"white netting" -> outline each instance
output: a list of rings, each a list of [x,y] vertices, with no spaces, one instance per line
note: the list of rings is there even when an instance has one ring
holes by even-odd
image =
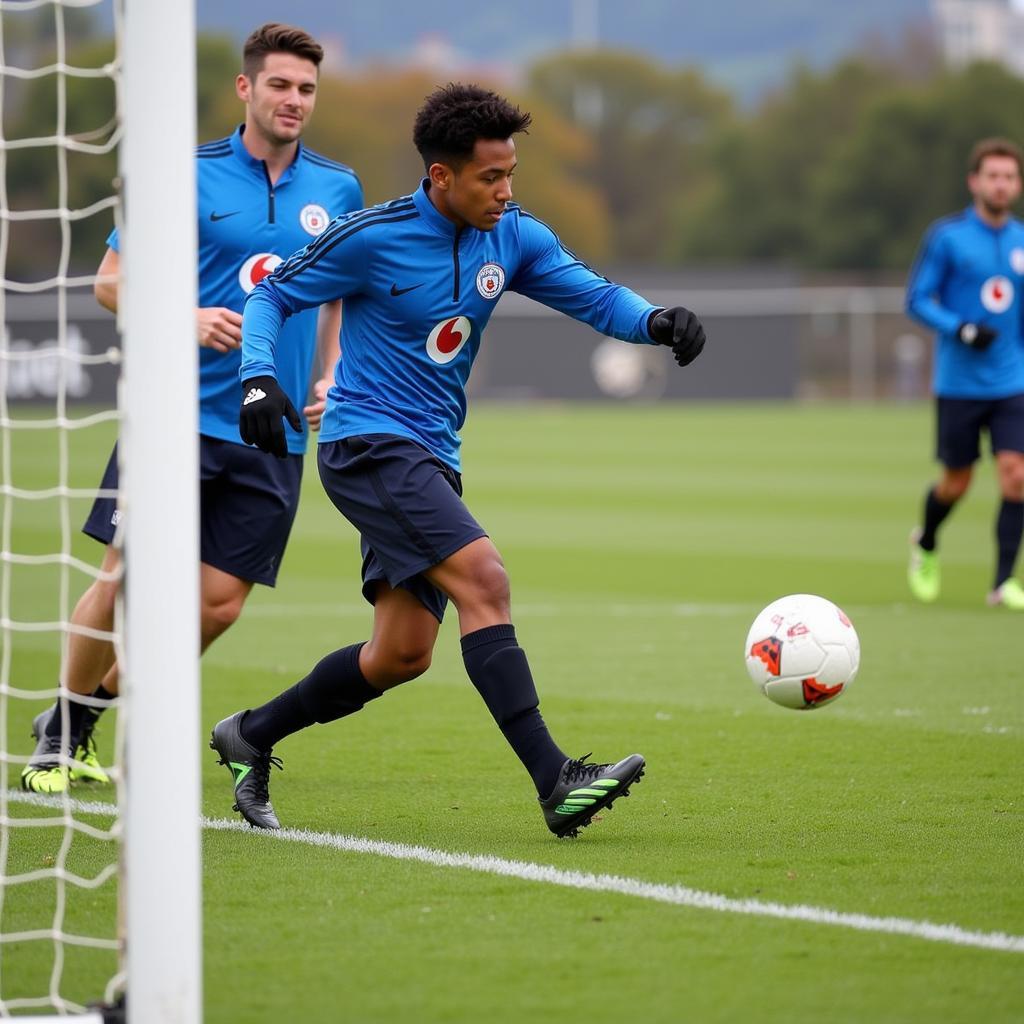
[[[64,705],[65,741],[67,728],[66,659],[69,637],[75,633],[113,642],[120,655],[119,634],[71,624],[76,599],[96,578],[112,579],[97,568],[102,548],[78,534],[117,429],[116,368],[119,358],[110,316],[101,321],[91,292],[105,237],[118,210],[116,153],[120,135],[119,59],[122,18],[121,0],[0,0],[0,306],[4,331],[0,337],[0,421],[2,517],[0,528],[0,999],[0,1017],[41,1008],[75,1014],[90,1000],[110,1000],[122,984],[117,883],[121,822],[110,814],[121,799],[120,737],[114,737],[114,714],[107,712],[98,753],[114,784],[89,791],[101,807],[80,801],[82,786],[51,798],[19,791],[19,779],[33,751],[31,719],[58,699]]]

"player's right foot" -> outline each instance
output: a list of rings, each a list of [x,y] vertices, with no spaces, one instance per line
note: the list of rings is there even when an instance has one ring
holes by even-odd
[[[65,792],[69,786],[68,767],[60,763],[62,745],[60,736],[52,737],[44,734],[39,737],[30,763],[23,769],[20,779],[21,788],[28,791],[45,794],[57,794]]]
[[[96,725],[96,716],[87,715],[87,723],[75,749],[74,758],[77,763],[70,768],[70,778],[72,782],[79,781],[102,784],[108,784],[110,780],[99,760],[94,734]],[[41,712],[33,719],[32,734],[37,743],[45,731],[46,725],[51,715],[56,712],[57,704]]]
[[[938,598],[940,591],[940,570],[937,552],[924,550],[919,543],[921,532],[920,528],[915,528],[910,535],[910,555],[907,573],[908,584],[913,595],[919,602],[932,603]]]
[[[1015,611],[1024,611],[1024,588],[1019,581],[1011,577],[1005,581],[988,595],[987,602],[990,606],[1000,606]]]
[[[240,724],[247,711],[240,711],[218,723],[213,729],[209,746],[221,755],[220,763],[228,767],[234,781],[235,801],[233,809],[239,812],[253,826],[266,829],[280,829],[280,823],[269,800],[269,774],[271,765],[282,768],[281,759],[271,756],[271,751],[260,751],[250,745],[241,735]]]
[[[614,800],[629,793],[629,786],[638,781],[644,773],[645,761],[641,755],[633,754],[614,764],[597,764],[585,763],[589,754],[579,759],[570,759],[565,762],[552,793],[540,802],[548,828],[560,838],[575,837],[580,829],[587,826],[598,811],[611,806]]]

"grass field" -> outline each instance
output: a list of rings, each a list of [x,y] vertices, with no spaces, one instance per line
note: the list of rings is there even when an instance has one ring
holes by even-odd
[[[205,1005],[208,1024],[302,1021],[414,1022],[1013,1021],[1024,1019],[1024,958],[1017,952],[926,939],[891,928],[822,923],[824,910],[1024,936],[1024,678],[1021,617],[983,606],[990,580],[995,487],[988,467],[943,536],[944,593],[932,608],[909,604],[904,583],[905,543],[929,478],[930,412],[926,407],[729,406],[636,408],[476,407],[465,432],[466,499],[506,557],[519,637],[531,660],[546,719],[563,748],[609,761],[638,749],[650,764],[644,782],[574,841],[557,841],[545,829],[529,784],[463,673],[454,614],[444,624],[430,673],[352,718],[291,737],[278,747],[286,768],[272,778],[272,798],[285,826],[398,846],[317,845],[224,828],[205,831]],[[277,694],[325,652],[366,637],[371,616],[359,597],[357,538],[327,502],[309,461],[304,501],[277,589],[256,591],[241,621],[211,649],[203,663],[203,734],[219,717]],[[864,649],[860,677],[840,702],[812,714],[782,710],[758,695],[743,669],[743,640],[755,613],[771,599],[797,590],[824,594],[846,608]],[[594,873],[756,902],[704,908],[663,902],[637,894],[566,887],[567,872]],[[54,957],[48,942],[1,947],[3,998],[45,993]],[[15,618],[58,616],[57,571],[14,567],[11,610]],[[51,686],[58,666],[53,638],[23,633],[10,653],[12,680],[23,686]],[[3,905],[2,931],[50,925],[53,882],[10,887]],[[8,874],[53,863],[63,832],[53,829],[15,829],[8,852]],[[59,520],[19,501],[14,515],[14,548],[42,552],[59,544]],[[41,487],[53,472],[52,440],[22,434],[13,467],[16,484]],[[72,952],[65,967],[67,994],[85,1001],[109,974],[111,954]],[[211,819],[232,818],[230,780],[203,741],[203,809]],[[113,885],[70,899],[68,928],[109,928]],[[75,438],[73,482],[89,487],[107,455],[105,433]],[[30,703],[9,707],[7,748],[27,753]],[[79,836],[68,861],[83,870],[100,863],[96,842]],[[818,908],[808,921],[762,916],[770,903]],[[506,860],[558,869],[535,878],[495,873]],[[500,857],[494,870],[470,870],[444,853]],[[430,851],[426,861],[397,856],[414,844]],[[74,551],[94,560],[98,549],[75,538]],[[26,818],[42,812],[14,803],[10,812]],[[155,752],[174,771],[174,746]]]

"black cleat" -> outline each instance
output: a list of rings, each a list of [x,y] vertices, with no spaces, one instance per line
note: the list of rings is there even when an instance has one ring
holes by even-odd
[[[281,759],[272,756],[270,751],[261,752],[250,745],[241,735],[240,724],[247,711],[240,711],[218,723],[211,733],[210,747],[221,755],[221,759],[217,762],[228,767],[234,781],[235,803],[232,810],[240,812],[251,825],[259,828],[276,830],[281,828],[280,823],[269,800],[269,774],[271,765],[282,768]]]
[[[645,761],[641,755],[634,753],[614,764],[586,764],[588,754],[578,759],[568,759],[563,766],[559,779],[550,795],[545,799],[539,799],[549,829],[560,838],[576,837],[580,829],[589,825],[595,813],[610,806],[617,798],[628,795],[630,785],[638,781],[644,773]]]

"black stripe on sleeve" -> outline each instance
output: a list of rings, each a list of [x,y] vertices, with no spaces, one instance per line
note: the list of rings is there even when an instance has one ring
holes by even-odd
[[[609,283],[613,283],[606,277],[577,256],[575,253],[562,243],[558,235],[550,226],[540,219],[529,213],[521,208],[517,208],[520,216],[532,220],[541,225],[551,232],[554,237],[555,241],[563,252],[569,256],[575,263]]]
[[[389,215],[370,219],[366,218],[356,221],[345,219],[335,225],[336,229],[329,238],[326,231],[299,254],[297,254],[276,270],[274,276],[282,283],[290,280],[303,271],[315,265],[336,246],[364,229],[373,226],[410,220],[419,217],[418,209],[410,212],[387,211]]]

